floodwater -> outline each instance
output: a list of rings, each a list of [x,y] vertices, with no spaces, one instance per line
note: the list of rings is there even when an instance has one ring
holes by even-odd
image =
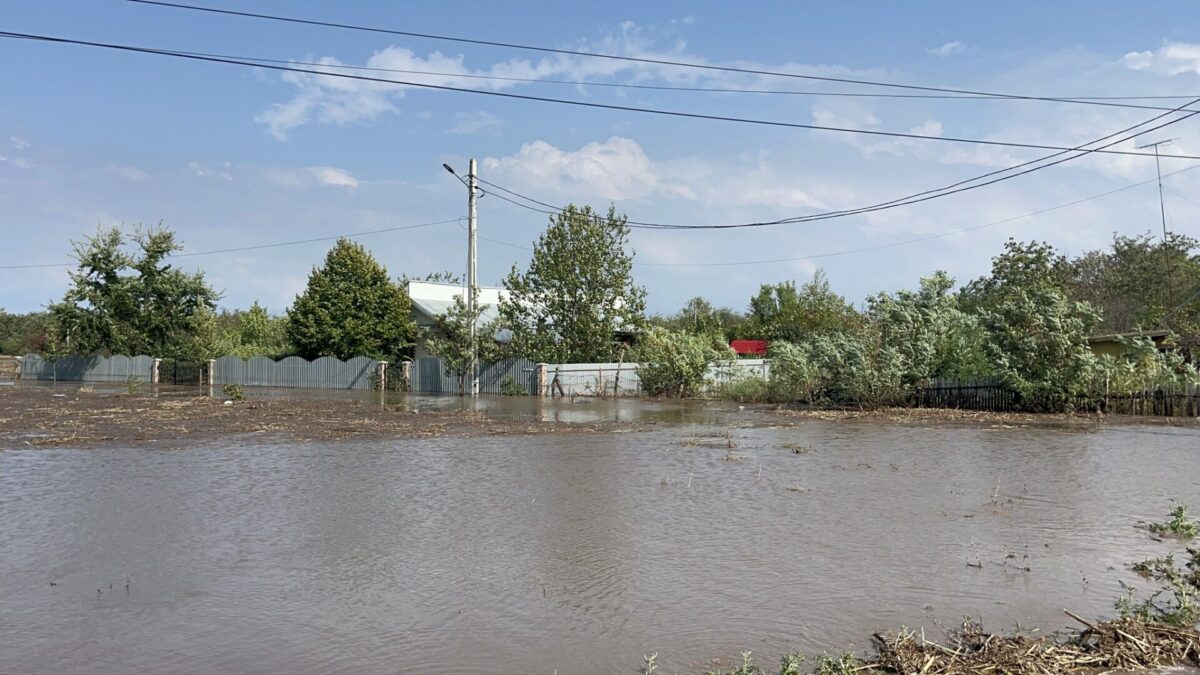
[[[815,653],[867,649],[871,633],[907,625],[935,634],[971,615],[994,627],[1068,628],[1064,607],[1088,617],[1110,616],[1120,580],[1144,586],[1124,565],[1182,547],[1153,540],[1137,521],[1161,520],[1178,499],[1200,508],[1199,431],[1195,428],[1112,426],[1068,429],[898,425],[860,421],[803,421],[791,428],[763,427],[764,415],[728,407],[606,402],[542,405],[491,402],[493,414],[656,421],[647,432],[296,444],[262,437],[210,440],[183,450],[125,448],[0,451],[0,673],[206,672],[211,673],[638,673],[643,654],[658,653],[661,672],[702,670],[714,657],[728,661],[747,648],[769,664],[790,647]],[[450,404],[448,400],[411,399],[413,408]]]

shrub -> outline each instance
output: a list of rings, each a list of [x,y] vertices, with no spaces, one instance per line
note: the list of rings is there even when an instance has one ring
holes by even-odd
[[[698,395],[704,386],[706,372],[710,364],[720,360],[732,358],[732,351],[718,340],[707,336],[699,336],[669,331],[656,327],[646,332],[638,345],[636,354],[639,364],[638,372],[642,388],[648,394],[658,396],[686,397]]]

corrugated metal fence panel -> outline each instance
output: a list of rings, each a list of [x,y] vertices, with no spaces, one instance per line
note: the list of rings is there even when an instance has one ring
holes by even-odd
[[[151,382],[154,359],[144,355],[132,357],[122,355],[85,357],[74,355],[51,361],[39,355],[29,354],[23,358],[21,368],[21,378],[35,380],[57,380],[92,382],[125,383],[132,377],[137,378],[144,382]]]
[[[738,381],[747,378],[756,378],[769,381],[771,373],[771,359],[737,359],[710,365],[705,377],[707,385],[711,387]]]
[[[346,361],[331,357],[321,357],[311,362],[299,357],[287,357],[277,362],[265,357],[254,357],[244,360],[230,355],[214,360],[213,382],[218,385],[233,384],[239,385],[290,388],[341,389],[370,390],[374,384],[373,375],[379,366],[377,360],[366,357],[356,357]]]
[[[553,384],[556,376],[562,393],[569,396],[596,396],[600,395],[635,396],[640,393],[640,380],[637,373],[638,363],[617,363],[558,364],[547,364],[546,369],[546,384],[548,389],[553,387],[556,396],[560,390]]]
[[[546,364],[546,376],[547,396],[557,373],[564,394],[570,396],[637,396],[642,393],[638,371],[640,365],[636,363],[577,363],[573,364]],[[749,377],[753,377],[770,380],[770,359],[739,359],[710,365],[705,377],[707,386],[711,387]]]
[[[527,394],[531,395],[536,393],[536,365],[533,361],[523,358],[515,358],[491,364],[481,364],[479,379],[480,392],[487,394],[504,394],[505,382],[509,378]]]
[[[504,394],[506,378],[510,378],[529,395],[536,394],[536,365],[533,361],[523,358],[515,358],[493,363],[480,363],[479,380],[479,392],[485,394]],[[461,394],[463,386],[456,374],[448,374],[442,360],[437,357],[420,357],[413,361],[410,376],[410,391],[415,393],[444,394]]]

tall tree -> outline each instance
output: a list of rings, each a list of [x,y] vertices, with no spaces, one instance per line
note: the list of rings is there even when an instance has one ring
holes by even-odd
[[[521,274],[515,265],[503,283],[510,294],[499,303],[502,323],[513,331],[512,347],[519,353],[545,362],[597,362],[615,359],[619,348],[614,334],[620,331],[636,331],[644,324],[645,288],[635,285],[632,275],[633,254],[625,250],[630,231],[625,216],[610,208],[606,216],[596,213],[589,207],[569,205],[559,214],[551,216],[549,226],[537,242],[527,271]]]
[[[841,296],[832,290],[827,278],[822,270],[817,270],[810,281],[806,282],[799,290],[792,281],[762,285],[759,292],[750,302],[751,332],[762,339],[800,342],[812,336],[844,331],[861,325],[861,318],[851,305]]]
[[[299,295],[287,313],[287,336],[300,355],[310,359],[327,355],[345,359],[358,356],[393,357],[401,354],[412,342],[417,329],[411,317],[410,300],[402,288],[391,280],[385,268],[362,246],[341,238],[328,253],[322,267],[312,269],[305,292]]]
[[[960,290],[959,297],[961,306],[967,311],[975,312],[993,309],[1016,292],[1030,292],[1048,288],[1067,293],[1070,274],[1068,259],[1046,242],[1020,242],[1010,238],[1005,244],[1005,251],[992,259],[992,274],[971,281]]]
[[[98,230],[96,235],[81,242],[72,242],[77,266],[71,273],[71,286],[62,301],[48,307],[57,338],[73,352],[82,354],[103,353],[144,354],[167,357],[187,356],[192,319],[197,313],[213,309],[220,296],[206,282],[202,272],[189,273],[173,267],[164,260],[181,248],[171,231],[159,227],[136,230],[128,236],[116,228]],[[131,243],[135,251],[126,251]]]

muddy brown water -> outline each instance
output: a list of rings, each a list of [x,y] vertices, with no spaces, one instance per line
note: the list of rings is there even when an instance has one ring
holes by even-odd
[[[247,437],[204,440],[184,450],[131,448],[4,450],[0,464],[0,673],[220,672],[225,673],[638,673],[643,655],[658,652],[661,672],[694,671],[748,649],[769,664],[790,648],[813,652],[867,649],[870,633],[907,624],[934,634],[970,615],[993,627],[1068,628],[1064,607],[1086,616],[1109,617],[1121,581],[1144,586],[1124,565],[1182,547],[1151,538],[1136,522],[1160,519],[1179,499],[1200,508],[1200,430],[1163,427],[1107,426],[1068,429],[917,426],[866,422],[802,421],[793,428],[763,428],[761,415],[722,406],[599,402],[545,405],[490,399],[491,414],[558,416],[559,420],[622,419],[660,422],[654,432],[306,443]],[[459,405],[451,399],[411,399],[397,405]]]

